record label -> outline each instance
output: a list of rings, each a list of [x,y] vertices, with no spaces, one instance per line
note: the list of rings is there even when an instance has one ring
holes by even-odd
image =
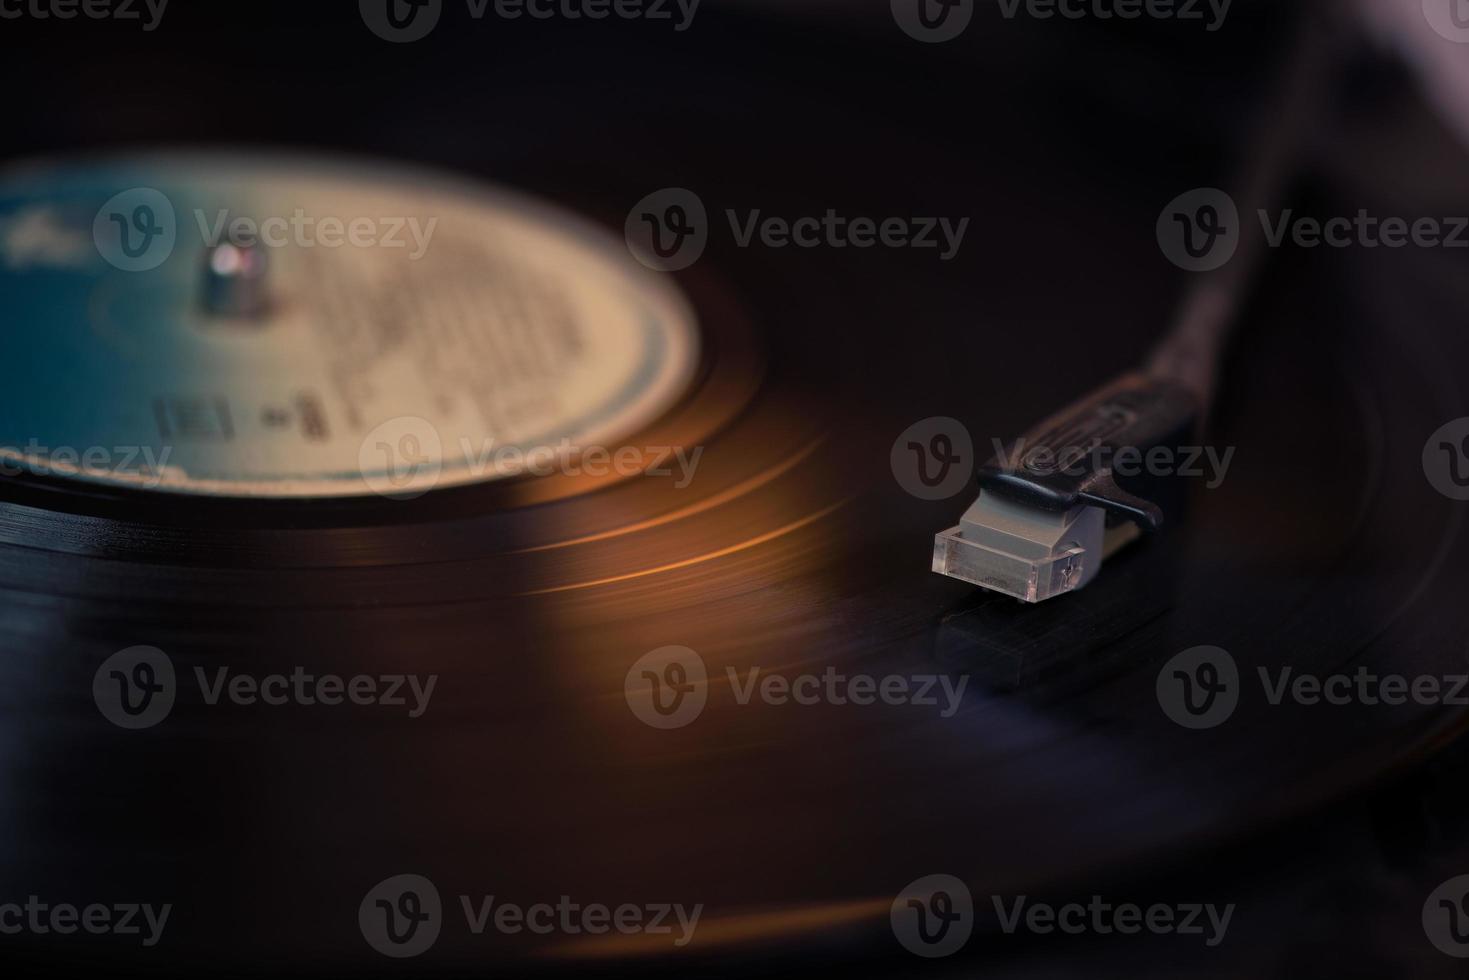
[[[697,360],[698,338],[692,310],[670,282],[640,267],[614,237],[527,198],[412,173],[308,160],[178,156],[35,167],[0,178],[0,289],[8,325],[0,334],[7,383],[0,390],[0,465],[53,475],[174,492],[236,496],[303,497],[412,493],[539,470],[533,464],[621,440],[656,419],[688,386]]]

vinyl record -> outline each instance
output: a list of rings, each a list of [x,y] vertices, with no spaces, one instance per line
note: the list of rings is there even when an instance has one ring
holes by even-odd
[[[4,627],[3,898],[142,904],[138,941],[25,933],[3,939],[16,964],[166,975],[730,971],[787,967],[974,972],[1012,954],[988,897],[1121,894],[1393,781],[1454,741],[1469,713],[1443,699],[1383,711],[1280,696],[1296,678],[1462,674],[1464,514],[1432,435],[1469,408],[1461,379],[1463,294],[1450,262],[1395,253],[1280,251],[1252,286],[1201,437],[1184,518],[1115,552],[1087,587],[1033,606],[931,572],[933,541],[975,498],[974,471],[1007,439],[1145,357],[1184,285],[1156,236],[1157,213],[1178,188],[1204,185],[1198,119],[1173,119],[1181,160],[1135,150],[1167,114],[1128,88],[1114,114],[1118,151],[1087,172],[1088,105],[1068,102],[1048,128],[1029,117],[1049,88],[975,105],[917,98],[968,78],[964,59],[935,54],[892,83],[852,71],[856,93],[826,106],[807,42],[770,41],[786,76],[761,81],[732,73],[733,54],[759,49],[765,28],[731,14],[735,39],[670,55],[686,84],[656,120],[594,95],[615,67],[629,92],[661,92],[668,64],[581,41],[557,73],[504,39],[498,52],[533,79],[502,103],[374,79],[374,111],[300,125],[371,152],[350,156],[270,148],[154,149],[19,162],[0,178],[0,361],[0,613]],[[907,899],[940,891],[970,912],[951,949],[905,938]],[[497,135],[480,149],[450,139],[411,153],[425,120],[451,111]],[[264,73],[255,92],[219,95],[236,123],[283,101],[289,83]],[[1328,215],[1369,193],[1328,172],[1301,199]],[[826,56],[849,70],[890,49],[856,27]],[[1233,901],[1231,881],[1189,880],[1189,901]],[[748,113],[782,141],[725,138]],[[852,244],[862,218],[878,245]]]

